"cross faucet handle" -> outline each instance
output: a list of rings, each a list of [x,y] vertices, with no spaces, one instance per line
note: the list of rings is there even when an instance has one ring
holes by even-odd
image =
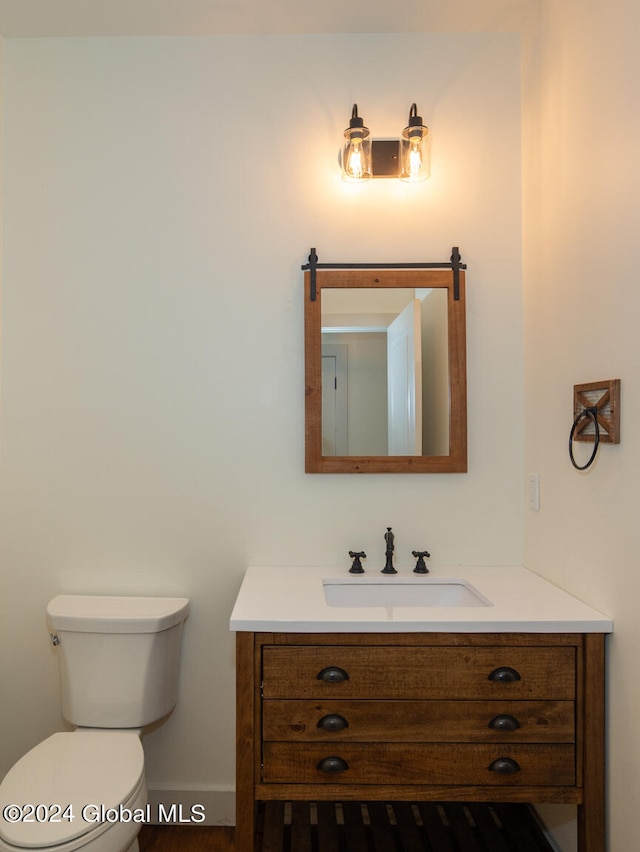
[[[364,573],[364,569],[363,568],[360,560],[366,558],[366,554],[364,551],[356,552],[350,550],[349,555],[353,560],[352,566],[349,570],[349,573],[357,574]]]
[[[412,551],[412,555],[417,558],[417,562],[414,569],[414,573],[421,573],[419,574],[429,573],[428,569],[425,562],[425,557],[430,557],[430,552],[426,551]]]

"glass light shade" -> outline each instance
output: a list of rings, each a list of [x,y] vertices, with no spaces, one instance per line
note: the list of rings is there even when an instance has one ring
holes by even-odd
[[[369,129],[363,125],[363,120],[357,115],[357,105],[354,105],[349,127],[344,132],[345,141],[342,148],[341,157],[342,178],[346,181],[356,182],[371,179],[372,173],[371,139]]]
[[[410,111],[408,126],[404,128],[400,142],[400,172],[399,176],[401,180],[412,182],[424,180],[430,176],[430,138],[429,129],[422,124],[422,117],[417,115],[417,109],[414,103]]]

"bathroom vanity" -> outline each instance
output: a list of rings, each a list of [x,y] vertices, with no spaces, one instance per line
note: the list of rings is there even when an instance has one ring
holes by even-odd
[[[469,583],[481,604],[419,606],[357,606],[349,594],[346,605],[328,605],[327,585],[358,585],[366,601],[368,584],[378,586],[388,579],[370,576],[355,579],[326,569],[251,568],[247,573],[230,622],[237,635],[237,851],[253,852],[257,801],[516,802],[577,804],[580,852],[604,852],[604,643],[612,623],[597,612],[523,568],[466,569],[452,582]],[[452,570],[423,577],[398,576],[391,585],[409,585],[413,595],[423,586],[451,583]]]

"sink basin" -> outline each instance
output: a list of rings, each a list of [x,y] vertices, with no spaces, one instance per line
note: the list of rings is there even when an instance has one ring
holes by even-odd
[[[491,606],[490,602],[469,583],[463,579],[435,578],[414,579],[398,578],[363,578],[358,579],[344,578],[345,579],[332,578],[323,580],[324,597],[327,604],[334,607],[480,607]]]

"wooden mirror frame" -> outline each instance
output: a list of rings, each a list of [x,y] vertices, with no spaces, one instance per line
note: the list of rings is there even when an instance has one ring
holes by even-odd
[[[305,473],[459,473],[467,471],[465,272],[460,269],[432,268],[415,269],[411,268],[344,268],[322,269],[318,268],[305,271]],[[449,373],[450,404],[449,409],[449,455],[436,456],[322,456],[321,313],[322,291],[329,288],[442,288],[447,290]]]

